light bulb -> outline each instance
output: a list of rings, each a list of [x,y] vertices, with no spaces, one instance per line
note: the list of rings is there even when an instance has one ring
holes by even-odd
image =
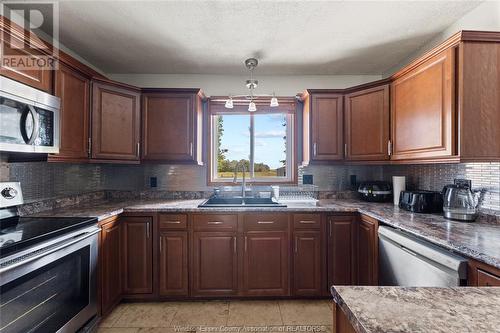
[[[233,101],[231,97],[230,99],[226,100],[225,104],[225,108],[232,109],[233,109],[234,105],[233,107]]]
[[[270,103],[270,107],[278,107],[279,105],[278,99],[273,95],[273,97],[271,99]]]
[[[249,112],[255,112],[257,109],[255,104],[252,100],[249,104],[248,109]]]

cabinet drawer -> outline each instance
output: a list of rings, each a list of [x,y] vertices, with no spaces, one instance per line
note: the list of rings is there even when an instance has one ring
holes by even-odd
[[[244,230],[286,230],[288,227],[288,215],[285,213],[280,214],[278,213],[261,213],[257,214],[246,214],[244,222]]]
[[[225,214],[204,214],[202,215],[194,215],[193,218],[194,226],[194,230],[203,230],[208,231],[212,230],[221,231],[232,231],[237,229],[237,215]]]
[[[317,214],[294,214],[293,217],[294,228],[297,229],[319,229],[320,227],[321,215]]]
[[[178,214],[160,214],[159,217],[159,228],[161,229],[178,230],[183,230],[187,229],[187,217],[186,215]]]
[[[497,276],[485,271],[478,269],[477,272],[478,286],[487,286],[500,287],[500,277]]]

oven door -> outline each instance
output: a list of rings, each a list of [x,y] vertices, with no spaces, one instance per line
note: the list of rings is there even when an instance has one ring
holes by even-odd
[[[0,76],[0,151],[40,153],[59,153],[59,98]]]
[[[98,249],[97,242],[99,229],[95,227],[93,231],[60,243],[51,245],[49,250],[38,255],[38,250],[31,254],[26,255],[3,264],[0,276],[1,283],[0,312],[0,332],[5,333],[16,332],[75,332],[97,314],[96,294],[97,290],[96,270]]]

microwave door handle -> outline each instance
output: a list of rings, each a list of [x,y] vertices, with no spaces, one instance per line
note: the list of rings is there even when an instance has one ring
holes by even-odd
[[[28,115],[29,114],[24,114],[26,115],[22,117],[22,120],[21,129],[24,133],[23,137],[28,145],[32,145],[36,139],[38,137],[40,128],[39,125],[39,115],[35,109],[32,105],[27,105],[28,110],[27,110],[32,117],[33,121],[33,128],[32,132],[30,136],[26,132],[26,123]]]

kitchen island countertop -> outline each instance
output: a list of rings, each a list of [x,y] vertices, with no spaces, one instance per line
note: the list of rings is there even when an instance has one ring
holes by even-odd
[[[346,286],[332,286],[331,292],[337,305],[337,311],[342,311],[353,328],[359,333],[398,332],[452,333],[473,332],[500,332],[500,287],[488,288],[467,287],[447,288],[411,287],[368,287]]]

